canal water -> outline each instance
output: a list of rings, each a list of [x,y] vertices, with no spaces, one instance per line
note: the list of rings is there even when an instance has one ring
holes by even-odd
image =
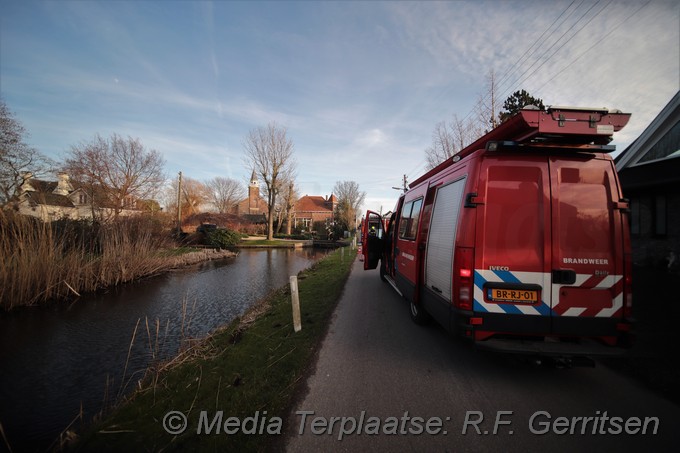
[[[210,262],[119,287],[102,294],[82,298],[69,306],[65,305],[48,308],[32,308],[9,313],[0,313],[0,421],[13,451],[43,451],[78,415],[82,406],[86,422],[106,405],[132,390],[152,360],[172,357],[177,351],[182,339],[202,337],[244,313],[247,308],[272,290],[286,284],[290,276],[308,267],[326,251],[310,249],[243,249],[237,258]],[[0,452],[6,446],[0,437]]]

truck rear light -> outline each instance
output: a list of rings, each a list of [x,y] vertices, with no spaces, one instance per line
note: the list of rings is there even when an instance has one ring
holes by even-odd
[[[454,288],[458,289],[455,291],[454,304],[458,309],[468,310],[472,310],[473,292],[473,248],[456,247],[454,257],[454,269],[458,269],[457,273],[454,270],[453,280]]]
[[[472,325],[482,325],[483,323],[483,318],[479,317],[473,317],[469,319],[469,324]]]

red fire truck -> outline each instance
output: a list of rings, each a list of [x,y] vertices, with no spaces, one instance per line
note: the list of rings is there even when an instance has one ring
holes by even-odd
[[[380,276],[410,303],[411,318],[420,325],[432,318],[450,331],[474,342],[476,346],[501,351],[559,357],[618,355],[629,345],[631,334],[631,259],[627,201],[623,197],[613,162],[610,156],[612,135],[626,125],[631,114],[595,108],[551,107],[544,111],[529,106],[446,161],[411,183],[408,190],[400,197],[392,214],[385,217],[368,210],[362,228],[364,269],[380,268]]]

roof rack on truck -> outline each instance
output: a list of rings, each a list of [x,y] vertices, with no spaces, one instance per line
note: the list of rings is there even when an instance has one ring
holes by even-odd
[[[622,129],[629,121],[631,114],[614,109],[582,107],[550,106],[545,110],[541,110],[534,106],[527,106],[515,115],[427,173],[411,183],[410,188],[414,186],[477,150],[500,151],[507,149],[561,148],[588,151],[612,152],[615,147],[607,145],[612,139],[613,133]]]

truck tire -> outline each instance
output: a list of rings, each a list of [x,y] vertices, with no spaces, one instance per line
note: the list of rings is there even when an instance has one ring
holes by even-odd
[[[382,258],[381,261],[379,271],[380,278],[383,282],[387,282],[386,277],[385,279],[386,271],[385,266],[385,262]]]
[[[428,324],[430,320],[430,316],[420,304],[416,304],[412,301],[410,301],[410,313],[412,321],[416,324],[420,325],[424,325]]]

